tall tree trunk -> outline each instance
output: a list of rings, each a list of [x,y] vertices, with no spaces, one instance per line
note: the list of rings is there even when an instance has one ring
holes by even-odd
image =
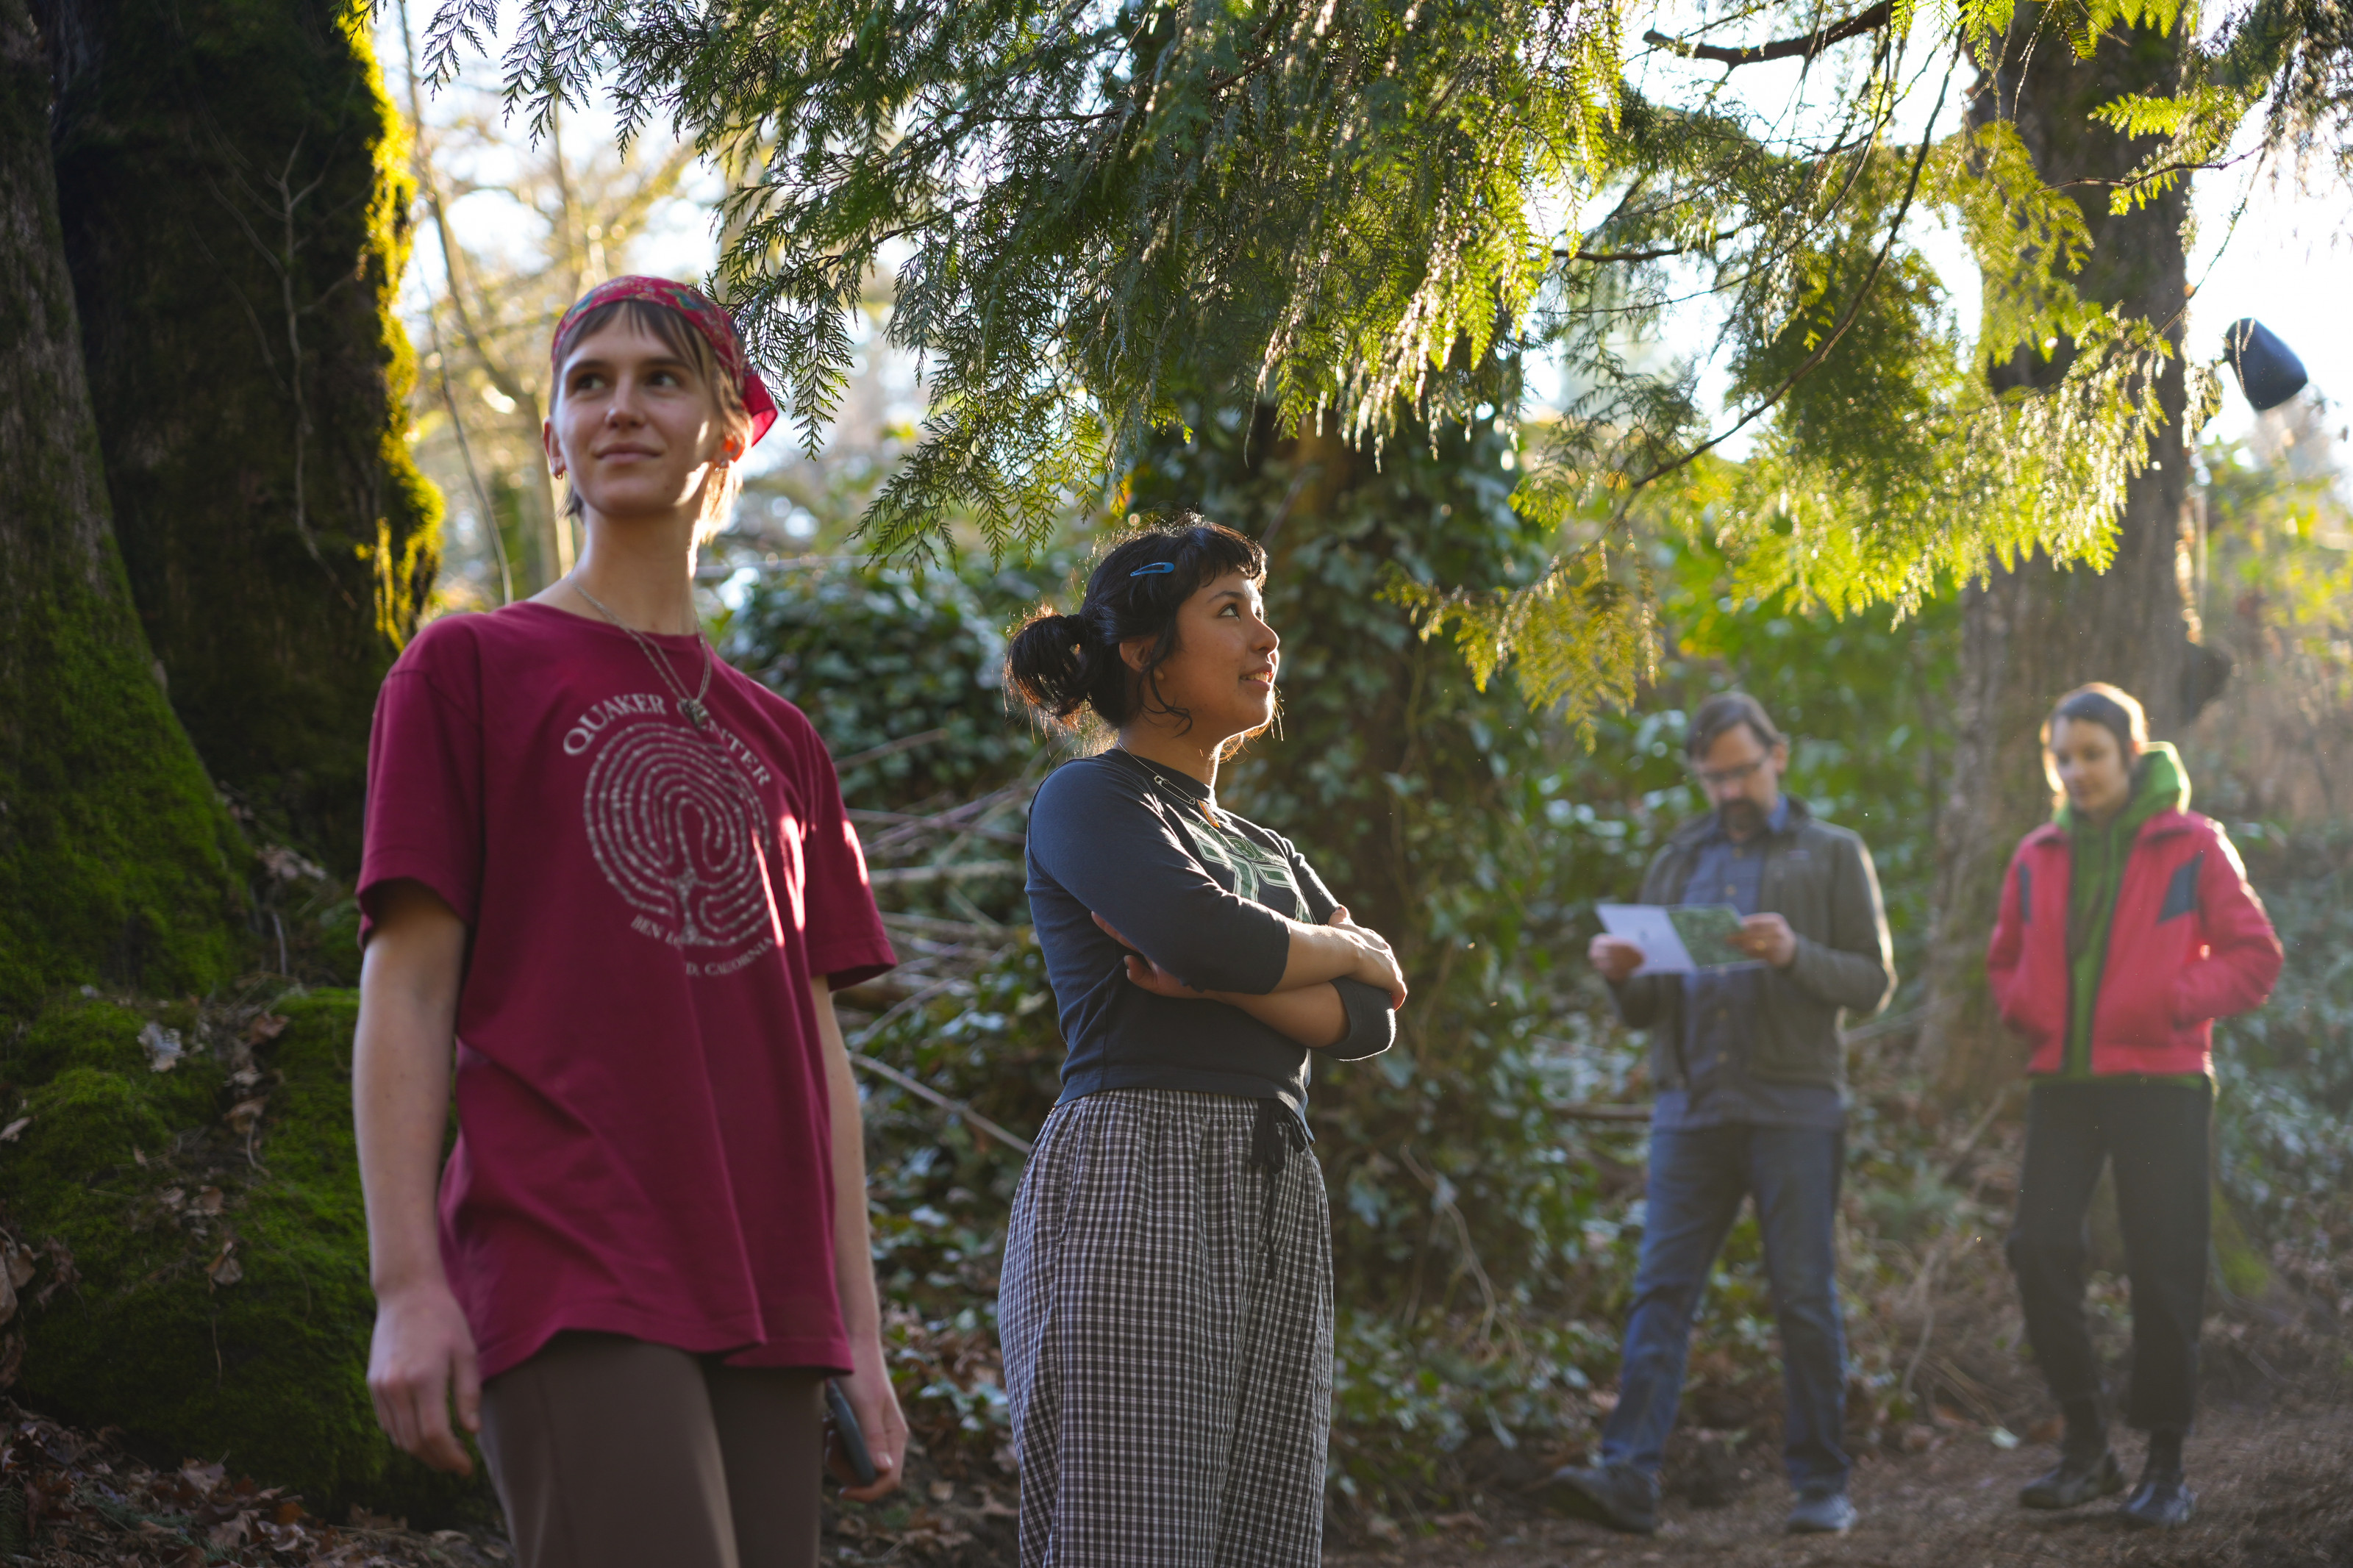
[[[236,964],[243,850],[157,680],[113,540],[58,212],[49,147],[49,86],[37,37],[23,0],[0,0],[0,1014],[25,1010],[49,986],[100,980],[166,992],[208,987]]]
[[[1991,1016],[1982,962],[2001,879],[2014,843],[2052,810],[2040,752],[2039,726],[2057,695],[2086,680],[2109,680],[2146,704],[2154,735],[2163,739],[2186,726],[2227,678],[2228,661],[2200,647],[2189,585],[2189,440],[2182,363],[2168,361],[2158,389],[2168,422],[2149,467],[2131,482],[2110,569],[2059,569],[2039,555],[1967,590],[1949,803],[1940,820],[1937,917],[1931,941],[1923,1058],[1947,1098],[1978,1100],[2023,1065],[2020,1050]],[[2077,285],[2087,299],[2121,307],[2158,325],[2178,347],[2182,336],[2187,289],[2183,234],[2189,192],[2182,184],[2128,214],[2111,214],[2106,184],[2124,176],[2148,148],[2090,120],[2092,110],[2127,92],[2168,92],[2179,79],[2184,36],[2123,28],[2104,38],[2089,60],[2075,58],[2063,12],[2022,5],[2000,67],[1981,80],[1973,117],[2012,121],[2047,183],[2077,190],[2094,247]],[[1991,373],[1998,387],[2051,384],[2066,370],[2064,350],[2050,362],[2028,353]]]
[[[409,243],[406,149],[369,47],[367,7],[339,0],[37,0],[59,91],[55,146],[61,212],[119,537],[135,599],[177,710],[215,776],[270,836],[288,836],[343,868],[355,862],[369,715],[382,675],[415,627],[436,562],[439,502],[406,451],[404,396],[414,367],[391,303]]]

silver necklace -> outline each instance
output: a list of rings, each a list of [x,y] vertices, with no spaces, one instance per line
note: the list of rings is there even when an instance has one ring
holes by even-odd
[[[1187,805],[1198,807],[1213,825],[1222,829],[1226,827],[1211,798],[1197,798],[1171,784],[1156,766],[1114,740],[1111,748],[1144,770],[1164,792],[1185,800]]]
[[[712,722],[704,701],[712,678],[712,658],[710,646],[699,630],[695,633],[702,656],[702,683],[693,696],[687,695],[681,683],[677,679],[666,658],[643,635],[625,623],[586,589],[575,577],[566,576],[571,586],[611,624],[625,632],[644,654],[673,694],[678,708],[698,731],[707,730]]]

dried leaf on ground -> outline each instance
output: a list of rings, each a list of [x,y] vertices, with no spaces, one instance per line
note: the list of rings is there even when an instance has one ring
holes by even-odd
[[[139,1042],[148,1054],[150,1069],[154,1072],[166,1072],[176,1067],[186,1054],[180,1031],[164,1028],[157,1023],[150,1022],[142,1030],[138,1037]]]

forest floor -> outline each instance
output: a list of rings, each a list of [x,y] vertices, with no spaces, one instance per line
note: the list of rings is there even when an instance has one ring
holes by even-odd
[[[2353,1405],[2337,1389],[2295,1388],[2266,1402],[2210,1406],[2187,1454],[2200,1515],[2189,1528],[2159,1534],[2125,1530],[2108,1501],[2063,1514],[2030,1513],[2016,1507],[2014,1491],[2050,1461],[2041,1444],[2003,1451],[1976,1430],[1943,1437],[1926,1453],[1864,1456],[1852,1482],[1862,1521],[1844,1538],[1789,1538],[1779,1531],[1788,1499],[1776,1479],[1762,1479],[1713,1508],[1670,1497],[1659,1535],[1639,1539],[1551,1514],[1533,1495],[1492,1493],[1478,1510],[1415,1521],[1426,1532],[1394,1542],[1334,1546],[1325,1568],[1572,1568],[1710,1563],[1711,1568],[2345,1568],[2353,1563]],[[344,1568],[503,1568],[513,1560],[494,1531],[422,1532],[364,1516],[334,1529],[205,1468],[154,1473],[102,1445],[17,1411],[9,1413],[19,1458],[34,1444],[76,1480],[77,1508],[56,1497],[30,1542],[23,1534],[24,1482],[0,1490],[15,1519],[0,1522],[0,1561],[53,1568],[181,1568],[235,1563]],[[968,1510],[952,1505],[860,1547],[835,1533],[826,1561],[1010,1565],[1012,1536],[1002,1503],[956,1530],[947,1521]],[[2122,1454],[2136,1468],[2137,1445],[2127,1439]]]
[[[1686,1395],[1691,1426],[1669,1446],[1669,1493],[1656,1537],[1627,1537],[1550,1512],[1531,1483],[1576,1452],[1464,1450],[1455,1496],[1468,1506],[1426,1517],[1328,1519],[1326,1568],[1569,1568],[1697,1564],[1723,1568],[2353,1568],[2353,1373],[2339,1319],[2242,1312],[2210,1322],[2200,1421],[2187,1455],[2200,1516],[2188,1528],[2162,1534],[2126,1531],[2107,1501],[2060,1515],[2017,1507],[2016,1489],[2052,1461],[2047,1442],[1997,1447],[2008,1429],[2028,1431],[2043,1403],[2030,1370],[1993,1337],[2002,1317],[1971,1296],[1992,1291],[1982,1280],[1977,1292],[1947,1291],[1939,1318],[1955,1333],[1940,1387],[1969,1394],[1976,1417],[1939,1405],[1938,1426],[1882,1435],[1859,1459],[1852,1490],[1862,1521],[1844,1538],[1791,1538],[1780,1532],[1788,1500],[1772,1450],[1770,1425],[1702,1385]],[[174,1467],[130,1453],[111,1432],[91,1436],[0,1400],[0,1563],[79,1568],[511,1568],[512,1551],[495,1530],[424,1531],[362,1513],[330,1521],[308,1513],[299,1500],[198,1461]],[[829,1507],[824,1561],[942,1568],[1008,1568],[1015,1562],[1011,1478],[942,1430],[913,1455],[907,1489],[881,1509]],[[2117,1435],[2128,1475],[2139,1467],[2138,1438]],[[1747,1432],[1730,1447],[1698,1419]]]
[[[1551,1515],[1526,1495],[1493,1501],[1486,1510],[1429,1520],[1437,1534],[1398,1545],[1326,1552],[1326,1568],[1575,1568],[1589,1563],[1770,1568],[2005,1568],[2026,1564],[2147,1568],[2346,1568],[2353,1563],[2353,1407],[2336,1395],[2289,1392],[2267,1404],[2209,1407],[2187,1450],[2200,1514],[2189,1527],[2163,1533],[2126,1530],[2107,1501],[2062,1514],[2020,1510],[2015,1491],[2052,1462],[2047,1446],[1998,1449],[1979,1432],[1947,1438],[1924,1454],[1866,1456],[1857,1467],[1852,1490],[1862,1521],[1843,1538],[1788,1537],[1780,1531],[1790,1497],[1775,1478],[1719,1506],[1701,1509],[1669,1498],[1659,1535],[1641,1539]],[[2120,1434],[2119,1450],[2130,1476],[2138,1470],[2138,1439]]]

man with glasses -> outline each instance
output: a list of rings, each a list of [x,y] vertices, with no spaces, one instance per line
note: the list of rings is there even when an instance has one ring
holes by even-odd
[[[1743,918],[1731,944],[1757,963],[1684,973],[1640,973],[1647,956],[1634,942],[1603,934],[1588,949],[1627,1024],[1648,1030],[1655,1095],[1644,1228],[1616,1404],[1604,1428],[1599,1466],[1558,1470],[1548,1488],[1560,1506],[1620,1530],[1646,1534],[1656,1531],[1660,1468],[1683,1385],[1691,1322],[1715,1258],[1746,1198],[1755,1198],[1785,1363],[1785,1463],[1799,1500],[1786,1524],[1792,1533],[1841,1533],[1854,1522],[1843,1441],[1844,1344],[1835,1279],[1834,1224],[1843,1156],[1844,1100],[1841,1024],[1848,1012],[1865,1017],[1883,1006],[1894,982],[1888,931],[1870,853],[1855,834],[1820,821],[1779,787],[1789,747],[1756,699],[1736,691],[1709,698],[1692,717],[1685,749],[1693,773],[1714,810],[1678,827],[1651,866],[1640,896],[1643,904],[1731,905]]]

